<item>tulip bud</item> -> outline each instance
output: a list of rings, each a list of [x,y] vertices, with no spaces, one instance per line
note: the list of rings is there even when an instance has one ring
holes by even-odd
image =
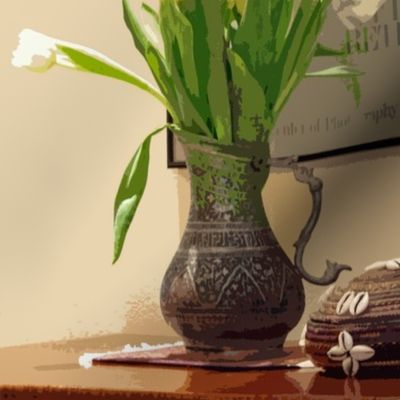
[[[45,72],[56,63],[56,48],[54,40],[40,33],[25,28],[19,35],[19,44],[16,50],[13,52],[12,65],[16,67],[25,67],[37,72]]]

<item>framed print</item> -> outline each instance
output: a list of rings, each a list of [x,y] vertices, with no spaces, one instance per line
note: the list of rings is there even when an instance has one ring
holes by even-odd
[[[357,80],[345,80],[341,83],[336,79],[319,79],[311,78],[300,84],[284,109],[271,136],[271,157],[285,157],[295,155],[301,161],[316,160],[332,156],[379,148],[400,145],[400,73],[398,67],[400,63],[400,0],[391,0],[386,2],[379,12],[372,20],[355,30],[347,31],[338,22],[337,16],[331,11],[320,42],[334,48],[345,48],[349,54],[349,64],[355,63],[365,74]],[[181,167],[185,166],[183,151],[170,131],[168,137],[168,166],[173,167]],[[317,70],[331,66],[336,60],[331,57],[320,57],[310,66],[310,71]]]

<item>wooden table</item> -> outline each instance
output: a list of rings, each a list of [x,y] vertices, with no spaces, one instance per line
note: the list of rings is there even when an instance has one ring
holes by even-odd
[[[115,366],[96,366],[86,370],[78,365],[78,357],[86,351],[101,352],[113,349],[119,349],[126,343],[136,344],[145,341],[150,344],[170,342],[174,342],[175,338],[116,335],[106,337],[31,345],[0,349],[0,400],[55,399],[103,399],[107,400],[120,399],[267,399],[400,399],[400,378],[355,380],[335,379],[323,376],[317,368],[299,370],[271,370],[260,372],[221,372],[198,369]]]

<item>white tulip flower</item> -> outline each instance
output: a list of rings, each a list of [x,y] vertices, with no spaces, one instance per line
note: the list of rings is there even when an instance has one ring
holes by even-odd
[[[19,68],[24,67],[36,72],[45,72],[55,65],[76,69],[80,69],[78,65],[72,61],[68,55],[61,50],[64,47],[71,48],[86,53],[90,56],[97,58],[108,63],[112,63],[121,69],[121,67],[103,55],[89,48],[50,37],[41,33],[28,29],[24,29],[19,35],[19,44],[16,50],[13,52],[12,65]]]
[[[132,84],[141,89],[146,91],[155,97],[165,105],[167,105],[167,101],[158,89],[142,78],[126,68],[99,52],[90,48],[80,45],[56,39],[30,29],[24,29],[19,35],[19,44],[17,48],[13,53],[13,57],[11,62],[13,66],[20,68],[24,67],[35,72],[45,72],[56,65],[76,70],[90,72],[124,81]]]
[[[386,0],[332,0],[332,6],[339,18],[345,26],[346,28],[351,30],[356,28],[362,24],[367,22],[374,17]]]
[[[46,36],[28,29],[24,29],[19,35],[19,44],[16,50],[13,52],[12,65],[19,68],[24,67],[39,72],[43,72],[49,69],[56,61],[54,45],[52,40]]]

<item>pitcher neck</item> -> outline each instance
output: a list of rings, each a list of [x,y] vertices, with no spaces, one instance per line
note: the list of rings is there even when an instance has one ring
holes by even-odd
[[[240,155],[220,152],[206,146],[184,144],[184,148],[191,181],[191,206],[189,218],[190,222],[242,223],[254,223],[264,226],[268,224],[265,213],[261,193],[269,174],[268,159],[268,153],[263,157],[250,154]]]

